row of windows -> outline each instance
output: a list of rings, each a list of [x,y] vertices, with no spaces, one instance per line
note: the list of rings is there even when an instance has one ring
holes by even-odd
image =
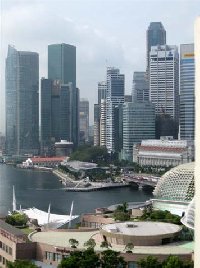
[[[60,262],[62,259],[67,257],[67,255],[63,255],[59,253],[47,252],[46,250],[45,254],[45,258],[46,260]]]
[[[0,249],[1,249],[10,255],[12,255],[12,248],[8,246],[2,242],[0,240]]]
[[[8,260],[4,257],[0,255],[0,264],[2,263],[4,265],[8,263]],[[0,267],[1,267],[2,266],[0,266]]]

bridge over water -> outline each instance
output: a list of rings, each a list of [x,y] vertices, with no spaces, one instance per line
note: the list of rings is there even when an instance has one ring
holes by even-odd
[[[127,174],[129,175],[124,175],[124,180],[129,183],[134,183],[138,185],[139,189],[142,189],[144,185],[145,186],[150,186],[154,188],[155,188],[160,178],[161,177],[148,176],[144,176],[132,174]]]

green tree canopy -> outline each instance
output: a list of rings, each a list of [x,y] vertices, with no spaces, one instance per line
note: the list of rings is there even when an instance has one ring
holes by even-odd
[[[100,267],[100,262],[99,255],[96,253],[95,253],[93,249],[90,248],[82,252],[80,251],[75,251],[70,253],[70,256],[62,260],[60,264],[59,263],[58,268],[95,268]]]
[[[5,220],[6,222],[7,223],[14,226],[25,226],[27,224],[28,218],[26,215],[27,214],[23,214],[18,212],[13,212],[12,214],[7,216]]]
[[[92,238],[89,239],[89,240],[84,243],[84,245],[85,247],[94,249],[94,248],[96,245],[96,243],[94,239]]]
[[[120,256],[120,252],[112,251],[114,250],[107,249],[101,253],[101,267],[104,268],[111,268],[122,267],[122,268],[126,267],[126,263],[127,264],[122,256]]]
[[[8,268],[39,268],[39,267],[35,265],[35,264],[28,260],[16,260],[13,262],[8,262],[7,265]]]
[[[79,243],[76,239],[72,238],[70,240],[69,238],[69,243],[72,248],[76,248],[79,244]]]

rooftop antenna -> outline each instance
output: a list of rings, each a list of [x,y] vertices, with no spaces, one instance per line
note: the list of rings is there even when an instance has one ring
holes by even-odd
[[[15,191],[14,184],[13,186],[13,205],[12,203],[13,207],[13,212],[17,210],[16,206],[16,202]]]
[[[73,211],[73,205],[74,201],[72,201],[70,213],[69,223],[68,228],[71,228],[72,215]]]

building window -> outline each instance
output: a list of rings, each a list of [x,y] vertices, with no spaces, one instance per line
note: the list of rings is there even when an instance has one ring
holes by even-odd
[[[57,253],[54,253],[54,261],[59,262],[62,260],[62,255]]]
[[[53,260],[53,253],[51,252],[45,252],[45,256],[46,260],[54,261]]]

